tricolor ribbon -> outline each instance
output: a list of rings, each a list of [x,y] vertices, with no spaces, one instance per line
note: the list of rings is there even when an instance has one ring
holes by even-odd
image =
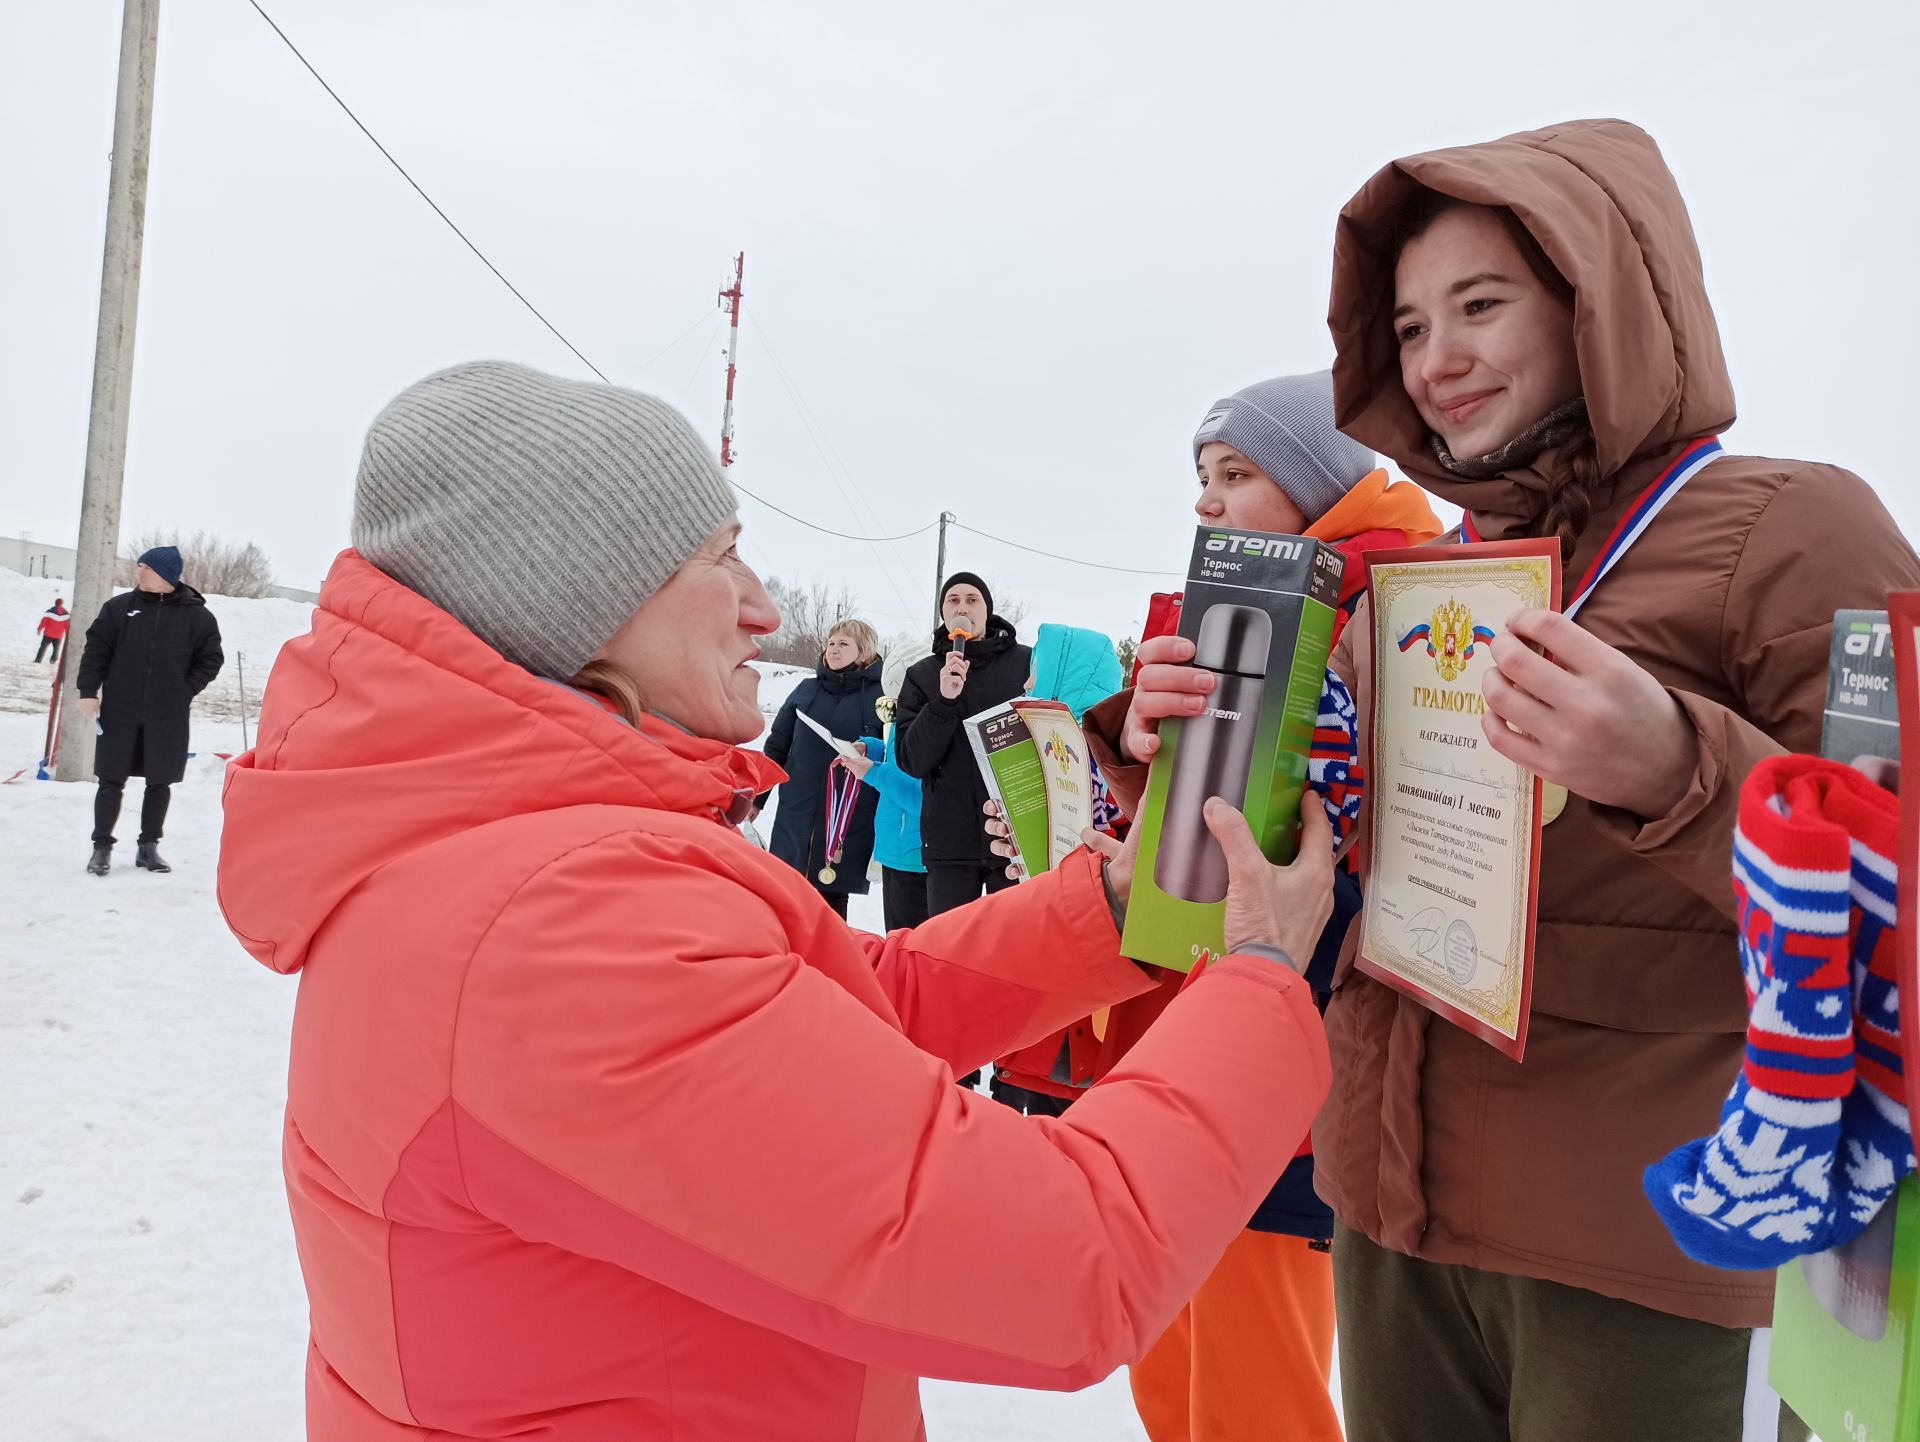
[[[827,860],[829,866],[837,866],[841,860],[846,837],[849,831],[859,797],[861,782],[837,755],[829,765],[827,779]]]
[[[1626,511],[1562,609],[1568,617],[1574,616],[1603,578],[1613,569],[1656,517],[1690,479],[1724,451],[1718,438],[1709,436],[1692,442]],[[1482,539],[1469,514],[1463,518],[1462,539],[1469,543],[1478,543]]]

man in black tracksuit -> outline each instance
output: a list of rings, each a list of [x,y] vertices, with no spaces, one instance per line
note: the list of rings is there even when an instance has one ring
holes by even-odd
[[[936,631],[933,654],[912,666],[904,678],[896,710],[896,751],[899,768],[923,782],[922,834],[929,914],[936,915],[1008,885],[1004,862],[991,854],[982,811],[988,796],[961,721],[1024,694],[1032,667],[1031,648],[1017,643],[1014,627],[993,612],[992,593],[977,575],[962,571],[949,579],[942,591],[942,624]],[[955,654],[954,628],[969,632],[963,655]]]
[[[90,873],[107,875],[127,778],[141,774],[145,782],[136,866],[160,873],[171,869],[157,851],[173,784],[183,778],[188,747],[188,711],[192,699],[218,675],[224,660],[218,625],[198,590],[181,582],[183,562],[175,546],[147,550],[139,559],[135,589],[106,601],[88,630],[76,680],[83,710],[99,722],[94,769],[98,780]]]

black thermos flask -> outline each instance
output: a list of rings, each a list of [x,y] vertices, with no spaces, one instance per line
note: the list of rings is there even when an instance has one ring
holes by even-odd
[[[1225,899],[1228,881],[1225,854],[1204,821],[1204,804],[1215,795],[1240,808],[1250,773],[1272,638],[1272,621],[1267,611],[1243,605],[1216,604],[1200,620],[1194,665],[1216,673],[1217,685],[1208,698],[1208,710],[1182,720],[1165,804],[1154,871],[1155,885],[1165,894],[1198,903],[1215,903]]]

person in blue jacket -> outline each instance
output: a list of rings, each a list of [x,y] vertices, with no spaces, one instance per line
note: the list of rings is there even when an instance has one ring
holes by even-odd
[[[1051,623],[1041,624],[1033,650],[1027,693],[1032,697],[1066,703],[1077,722],[1088,708],[1122,690],[1125,680],[1114,642],[1099,632]]]
[[[883,697],[878,706],[881,717],[887,724],[887,739],[865,738],[869,761],[864,771],[856,760],[846,763],[879,795],[873,826],[873,855],[881,864],[884,925],[888,931],[919,926],[928,919],[926,871],[922,856],[921,813],[924,788],[922,781],[903,772],[890,754],[893,710],[906,670],[920,655],[899,651],[886,659],[882,676]]]

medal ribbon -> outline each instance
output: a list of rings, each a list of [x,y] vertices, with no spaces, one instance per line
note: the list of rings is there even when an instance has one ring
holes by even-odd
[[[827,858],[829,866],[837,865],[841,860],[844,844],[856,809],[862,784],[837,755],[829,765],[827,779]]]
[[[1693,442],[1647,488],[1622,517],[1564,606],[1564,614],[1573,617],[1598,585],[1654,521],[1658,514],[1688,481],[1724,450],[1718,438],[1709,436]],[[1482,539],[1469,514],[1462,519],[1462,539],[1469,543],[1479,543]]]

